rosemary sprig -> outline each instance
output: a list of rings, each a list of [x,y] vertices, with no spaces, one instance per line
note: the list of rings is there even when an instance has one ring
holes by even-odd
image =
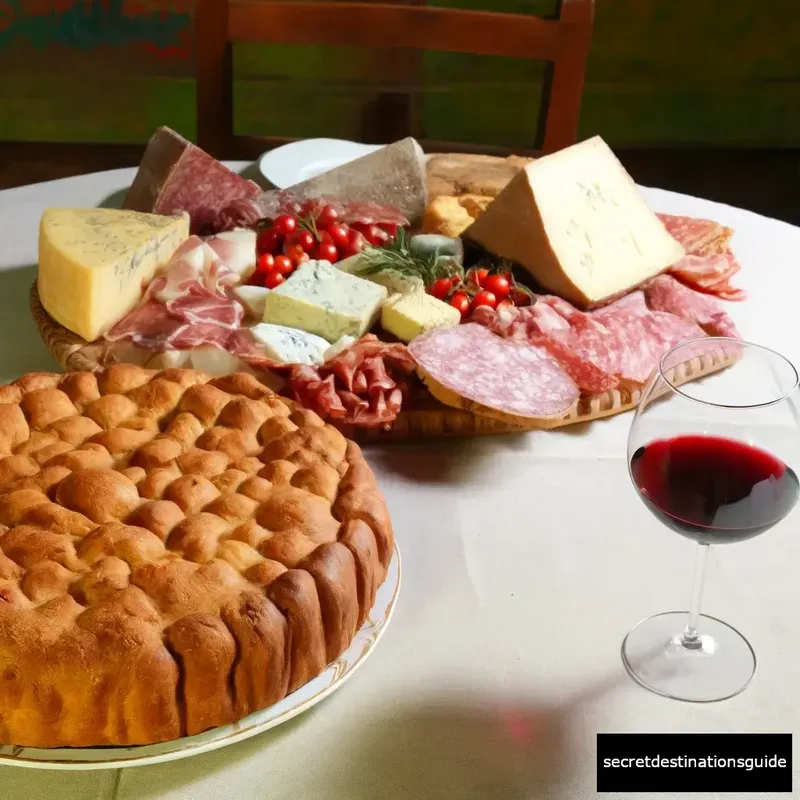
[[[424,258],[410,253],[406,232],[400,227],[395,238],[383,247],[367,246],[363,250],[357,272],[366,275],[373,275],[382,272],[393,272],[405,277],[415,276],[421,278],[427,288],[440,278],[456,276],[463,277],[463,268],[456,259],[434,253]]]

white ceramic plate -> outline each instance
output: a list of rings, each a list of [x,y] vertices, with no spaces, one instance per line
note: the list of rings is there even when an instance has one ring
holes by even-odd
[[[291,719],[312,707],[344,684],[373,651],[389,623],[397,600],[401,579],[401,564],[399,550],[396,546],[386,579],[378,591],[375,604],[366,622],[356,634],[349,648],[321,674],[273,706],[251,714],[234,724],[213,729],[197,735],[162,744],[131,747],[68,748],[40,749],[6,746],[0,747],[0,765],[59,770],[92,770],[142,766],[177,760],[215,750],[252,737]]]
[[[337,139],[319,138],[296,141],[264,153],[259,159],[258,164],[259,169],[264,178],[277,188],[283,189],[294,185],[380,149],[384,145],[372,145]]]

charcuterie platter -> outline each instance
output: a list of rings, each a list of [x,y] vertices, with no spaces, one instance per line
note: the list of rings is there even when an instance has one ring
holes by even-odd
[[[48,209],[41,218],[39,278],[31,291],[31,310],[45,342],[66,371],[92,371],[120,361],[152,369],[194,368],[213,375],[245,371],[357,439],[396,439],[548,429],[592,420],[632,409],[660,356],[680,341],[706,336],[739,337],[723,304],[745,298],[730,280],[740,268],[730,244],[733,231],[715,222],[658,214],[649,208],[612,152],[599,136],[537,160],[423,154],[413,138],[400,141],[288,189],[264,192],[169,129],[158,129],[149,145],[122,209]],[[730,364],[730,353],[710,351],[686,365],[681,380],[693,380]]]

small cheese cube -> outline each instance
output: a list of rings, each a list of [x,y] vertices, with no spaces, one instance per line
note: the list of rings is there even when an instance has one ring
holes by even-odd
[[[88,209],[47,209],[40,221],[38,289],[44,309],[60,324],[88,341],[93,341],[104,334],[139,302],[144,286],[169,259],[177,248],[189,235],[189,215],[165,216],[112,209],[92,208]]]
[[[582,308],[600,305],[623,294],[663,271],[683,257],[683,248],[667,231],[639,193],[635,184],[606,143],[598,136],[534,161],[518,174],[467,230],[464,235],[495,255],[516,262],[528,271],[543,288],[568,300]]]
[[[336,267],[342,271],[384,286],[391,293],[407,293],[418,290],[424,290],[424,284],[420,277],[412,275],[403,275],[395,271],[385,270],[376,273],[364,274],[360,271],[366,266],[363,257],[359,255],[355,255],[336,263]]]
[[[264,347],[267,356],[275,361],[283,363],[293,363],[309,365],[323,364],[325,352],[330,348],[330,343],[321,337],[293,328],[272,324],[262,323],[250,328],[252,334]]]
[[[407,295],[393,295],[383,307],[381,314],[381,326],[402,341],[409,342],[424,332],[435,328],[456,326],[460,323],[461,315],[457,309],[442,301],[424,292],[417,292]]]
[[[244,307],[247,317],[258,320],[263,319],[266,298],[270,290],[264,287],[251,285],[243,285],[236,287],[233,291],[234,296]]]
[[[270,323],[299,329],[323,337],[331,343],[346,335],[359,338],[373,325],[388,294],[385,287],[341,271],[327,261],[307,261],[295,270],[287,280],[269,293],[265,301],[264,321]]]
[[[334,358],[342,353],[353,345],[357,341],[355,337],[349,336],[343,336],[328,348],[323,355],[323,362],[326,362]]]

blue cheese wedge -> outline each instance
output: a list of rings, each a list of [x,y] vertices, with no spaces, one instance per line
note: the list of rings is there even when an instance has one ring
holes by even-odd
[[[381,326],[402,341],[409,342],[421,334],[434,328],[451,327],[459,324],[461,320],[461,313],[452,306],[424,292],[416,292],[406,295],[393,295],[383,307],[381,314]]]
[[[364,274],[360,272],[367,264],[361,255],[355,255],[336,263],[336,267],[340,270],[386,287],[389,293],[400,293],[404,294],[424,289],[424,284],[420,277],[412,275],[404,275],[392,270],[384,270],[376,273]]]
[[[341,271],[327,261],[307,261],[297,268],[287,280],[269,293],[265,300],[264,322],[295,328],[317,335],[332,343],[344,336],[361,337],[377,320],[381,306],[388,296],[386,287]]]
[[[326,352],[331,346],[329,342],[321,337],[293,328],[274,324],[262,323],[250,328],[251,332],[255,339],[263,345],[267,356],[275,361],[283,363],[292,363],[308,365],[316,365],[324,362]]]

